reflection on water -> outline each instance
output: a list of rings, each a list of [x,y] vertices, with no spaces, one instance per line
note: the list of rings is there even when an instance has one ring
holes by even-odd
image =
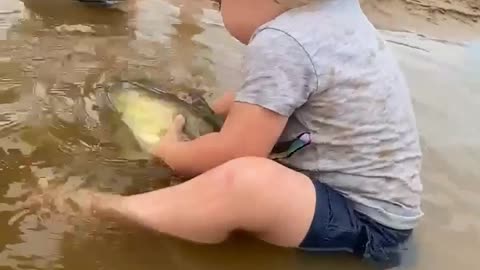
[[[137,193],[169,185],[169,172],[139,152],[128,131],[102,110],[98,98],[98,86],[118,78],[148,79],[163,87],[202,90],[208,99],[226,89],[238,87],[242,47],[228,36],[216,11],[209,8],[209,1],[197,1],[191,7],[181,0],[137,0],[117,9],[103,9],[84,5],[68,0],[1,0],[0,5],[0,195],[0,268],[15,269],[197,269],[369,269],[366,265],[343,255],[312,255],[274,248],[243,237],[218,246],[200,246],[118,225],[83,219],[77,212],[71,191],[86,187],[123,193]],[[479,113],[480,90],[480,50],[477,45],[471,45],[468,50],[461,44],[436,41],[410,34],[383,32],[398,57],[411,85],[425,156],[423,176],[425,185],[424,204],[426,216],[410,245],[401,269],[478,269],[479,263],[474,257],[480,248],[480,203],[479,194],[480,129],[476,117]],[[55,187],[57,192],[49,197],[38,196]],[[448,259],[454,250],[457,260]],[[58,214],[67,211],[72,215]]]
[[[480,160],[480,126],[477,119],[480,102],[480,80],[478,73],[480,62],[472,60],[472,51],[458,44],[433,41],[404,34],[387,33],[393,40],[423,48],[424,51],[401,45],[396,46],[396,52],[407,75],[412,88],[424,152],[423,179],[426,187],[423,201],[426,217],[417,233],[420,252],[417,269],[477,269],[480,264],[475,257],[480,246],[480,200],[478,196],[480,189],[480,169],[477,165]],[[446,259],[450,256],[455,256],[455,259]]]
[[[24,7],[19,1],[15,0],[3,0],[0,6],[0,40],[7,40],[7,35],[8,29],[14,24],[20,20],[24,15]]]

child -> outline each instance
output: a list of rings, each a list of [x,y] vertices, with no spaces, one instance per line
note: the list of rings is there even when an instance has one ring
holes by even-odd
[[[294,7],[279,0],[223,0],[220,6],[226,29],[247,46],[244,83],[235,93],[228,93],[215,104],[214,109],[227,117],[222,130],[191,141],[180,140],[184,117],[177,117],[174,126],[158,147],[157,154],[178,172],[194,178],[182,184],[149,193],[125,197],[97,196],[93,206],[101,213],[113,213],[158,232],[201,243],[220,243],[234,231],[243,230],[273,245],[316,251],[346,251],[380,261],[391,259],[391,252],[408,238],[421,217],[420,198],[422,187],[419,176],[421,157],[415,121],[407,86],[394,58],[377,32],[364,15],[357,0],[311,0]]]

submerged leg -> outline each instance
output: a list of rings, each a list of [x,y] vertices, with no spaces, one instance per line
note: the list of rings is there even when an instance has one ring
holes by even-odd
[[[224,241],[233,231],[240,230],[249,232],[261,239],[275,245],[290,247],[297,247],[301,242],[309,229],[315,209],[315,191],[311,180],[302,174],[296,172],[267,159],[255,158],[242,158],[228,162],[189,181],[179,185],[143,194],[126,197],[118,196],[98,196],[93,207],[99,214],[116,216],[165,234],[196,242],[207,243],[216,243]]]

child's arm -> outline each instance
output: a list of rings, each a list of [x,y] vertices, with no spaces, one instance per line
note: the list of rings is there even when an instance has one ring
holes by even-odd
[[[267,157],[281,134],[286,124],[288,118],[259,106],[245,103],[234,103],[232,98],[232,106],[221,131],[217,133],[211,133],[191,141],[183,142],[178,134],[181,130],[183,125],[182,121],[176,121],[176,125],[164,139],[162,144],[158,147],[156,152],[157,156],[161,158],[173,169],[182,175],[189,176],[200,174],[223,163],[236,158],[247,156],[252,156]]]
[[[213,102],[212,107],[213,111],[218,115],[227,116],[230,110],[230,109],[233,105],[235,97],[235,92],[233,91],[227,91],[219,98]]]
[[[280,31],[273,29],[268,29],[257,33],[255,37],[248,45],[244,62],[244,72],[242,85],[234,95],[226,96],[223,101],[218,103],[228,106],[218,106],[218,111],[228,112],[225,122],[220,132],[206,135],[189,142],[180,142],[179,132],[182,128],[181,120],[164,138],[156,153],[163,160],[179,173],[190,176],[202,173],[221,164],[233,159],[246,156],[268,157],[283,132],[289,117],[309,100],[310,95],[317,90],[319,78],[309,55],[303,47],[292,37]],[[323,74],[332,74],[325,70],[318,70]]]

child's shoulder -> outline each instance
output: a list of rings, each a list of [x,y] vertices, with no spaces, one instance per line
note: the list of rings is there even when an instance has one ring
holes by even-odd
[[[333,32],[337,32],[346,28],[359,28],[367,26],[364,19],[366,18],[358,1],[356,0],[331,0],[327,1],[312,1],[312,3],[301,7],[288,10],[271,21],[265,24],[262,28],[272,28],[279,29],[292,34],[302,34],[315,32],[318,33],[329,34]]]
[[[273,20],[263,25],[255,32],[249,45],[249,49],[247,53],[251,55],[248,59],[253,62],[263,61],[262,55],[274,55],[278,61],[292,64],[298,68],[304,67],[309,69],[310,74],[314,74],[318,83],[317,89],[327,89],[333,81],[328,79],[335,71],[351,70],[351,72],[370,71],[374,73],[378,70],[380,65],[394,65],[393,60],[390,55],[381,36],[362,11],[361,7],[357,0],[330,0],[326,1],[314,1],[310,4],[300,8],[292,9],[282,14]],[[356,68],[352,70],[352,63],[357,63]],[[341,77],[335,76],[336,80],[341,80]]]
[[[343,44],[361,43],[369,47],[371,43],[377,42],[377,31],[365,16],[357,0],[330,0],[328,1],[312,1],[312,3],[299,8],[292,9],[285,12],[273,20],[259,27],[252,37],[251,43],[255,46],[272,46],[274,49],[284,44],[300,46],[312,57],[317,54],[331,54],[332,50]],[[290,39],[294,43],[286,41]]]

